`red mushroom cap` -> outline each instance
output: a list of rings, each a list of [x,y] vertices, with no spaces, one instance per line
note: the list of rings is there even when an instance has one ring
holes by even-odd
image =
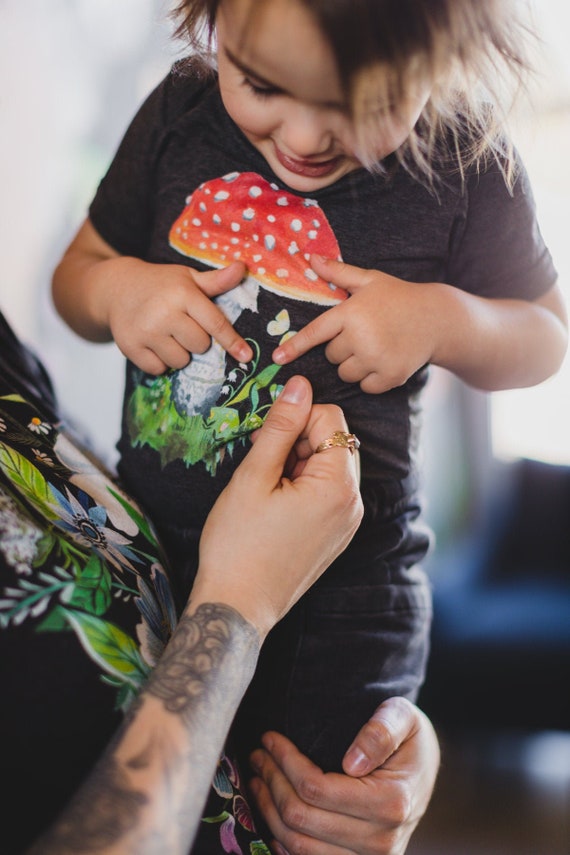
[[[348,292],[325,281],[312,270],[309,260],[312,253],[341,260],[339,245],[324,213],[316,201],[294,195],[271,184],[256,173],[234,173],[204,183],[188,198],[186,207],[171,228],[169,236],[170,245],[181,253],[215,267],[225,266],[237,259],[246,264],[250,276],[270,291],[297,299],[324,305],[333,305],[347,298]]]

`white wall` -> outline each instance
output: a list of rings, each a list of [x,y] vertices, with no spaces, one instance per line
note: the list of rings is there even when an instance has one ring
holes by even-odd
[[[87,212],[86,208],[126,126],[139,103],[166,71],[179,48],[172,39],[166,4],[157,0],[34,0],[2,0],[0,14],[0,306],[17,333],[41,354],[55,380],[61,402],[77,424],[88,431],[98,449],[114,463],[114,444],[118,436],[123,379],[123,358],[114,345],[91,345],[77,338],[55,315],[49,293],[50,272]]]

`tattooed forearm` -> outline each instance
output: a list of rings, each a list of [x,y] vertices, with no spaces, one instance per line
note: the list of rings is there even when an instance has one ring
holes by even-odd
[[[184,613],[164,654],[106,754],[60,819],[32,851],[44,855],[134,853],[138,855],[188,855],[202,814],[205,797],[235,711],[255,669],[260,646],[259,634],[238,612],[226,605],[207,603],[199,606],[193,614]]]
[[[212,693],[222,696],[228,692],[243,694],[255,667],[259,650],[259,637],[256,631],[237,611],[226,605],[209,603],[200,605],[194,614],[183,616],[149,686],[149,692],[162,699],[169,712],[180,714],[188,725],[203,713],[211,714],[214,710]],[[221,674],[220,665],[229,658],[240,667],[226,668]]]
[[[97,853],[104,852],[107,846],[112,846],[132,832],[136,826],[141,812],[148,800],[145,794],[138,792],[130,785],[128,777],[113,757],[109,757],[103,768],[98,768],[92,776],[88,790],[81,790],[74,798],[71,811],[66,812],[59,822],[47,833],[38,846],[33,848],[27,855],[41,855],[41,853]]]

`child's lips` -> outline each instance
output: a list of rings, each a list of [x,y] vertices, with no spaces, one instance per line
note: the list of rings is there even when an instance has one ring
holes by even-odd
[[[316,178],[324,177],[334,172],[337,168],[342,158],[338,156],[329,159],[325,161],[301,160],[295,159],[287,155],[283,152],[275,145],[275,150],[276,156],[282,166],[295,174],[307,177]]]

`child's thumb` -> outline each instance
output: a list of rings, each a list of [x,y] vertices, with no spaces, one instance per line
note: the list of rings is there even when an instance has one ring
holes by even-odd
[[[227,291],[237,286],[242,280],[245,274],[245,265],[241,262],[236,261],[224,268],[205,271],[193,271],[193,277],[200,290],[209,297],[214,297]]]

